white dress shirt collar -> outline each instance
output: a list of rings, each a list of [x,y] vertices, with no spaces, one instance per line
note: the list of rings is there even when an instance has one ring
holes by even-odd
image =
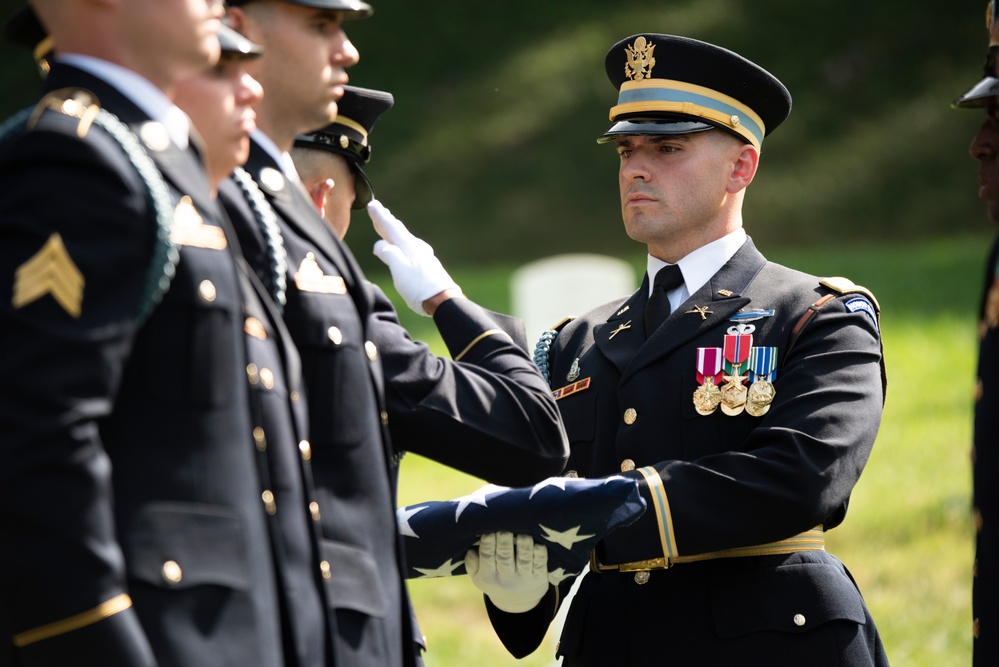
[[[271,138],[258,128],[251,131],[251,139],[259,145],[280,167],[285,176],[293,182],[301,185],[302,182],[290,154],[286,152],[282,152],[276,144]]]
[[[740,227],[731,233],[701,247],[688,254],[677,262],[684,279],[684,284],[668,293],[672,309],[674,310],[701,287],[728,262],[745,242],[747,238],[745,230]],[[649,255],[647,259],[647,273],[649,277],[649,293],[650,293],[656,273],[668,263]]]

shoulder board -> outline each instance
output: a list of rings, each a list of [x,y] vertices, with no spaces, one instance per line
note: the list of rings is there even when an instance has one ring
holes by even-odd
[[[839,294],[857,293],[862,295],[870,301],[878,313],[880,312],[880,307],[878,302],[871,291],[864,287],[857,285],[848,279],[843,277],[829,277],[820,279],[820,285],[828,288]]]
[[[543,333],[539,339],[536,345],[533,358],[546,382],[550,384],[549,355],[551,344],[560,331],[570,322],[576,317],[574,316],[567,316]]]
[[[40,100],[29,117],[26,126],[29,131],[34,127],[38,120],[45,111],[50,110],[78,119],[77,134],[80,138],[85,137],[101,109],[98,99],[94,94],[87,90],[80,88],[63,88],[49,93]]]
[[[559,332],[570,322],[577,317],[571,315],[565,317],[554,325],[548,328],[548,330]]]

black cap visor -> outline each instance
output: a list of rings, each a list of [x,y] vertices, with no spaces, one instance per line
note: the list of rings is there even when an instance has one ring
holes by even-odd
[[[685,117],[675,117],[675,119],[633,118],[616,122],[610,129],[597,139],[598,144],[611,142],[618,136],[653,135],[676,135],[700,132],[717,128],[712,123],[691,120]]]
[[[956,109],[971,109],[982,108],[986,106],[990,100],[994,99],[999,91],[999,78],[990,76],[986,76],[952,103],[952,107]]]
[[[350,166],[354,174],[355,199],[351,208],[354,210],[365,208],[374,198],[374,193],[372,184],[362,169],[353,161],[349,160]]]

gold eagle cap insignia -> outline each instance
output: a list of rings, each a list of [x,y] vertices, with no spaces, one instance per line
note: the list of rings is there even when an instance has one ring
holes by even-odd
[[[644,36],[639,36],[632,46],[625,46],[626,57],[625,72],[627,79],[635,81],[651,78],[656,61],[653,55],[655,44],[648,42]]]

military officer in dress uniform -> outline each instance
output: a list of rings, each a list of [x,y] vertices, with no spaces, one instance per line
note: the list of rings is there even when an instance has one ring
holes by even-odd
[[[315,491],[310,484],[309,451],[298,358],[269,299],[244,264],[235,235],[214,200],[186,115],[170,101],[179,83],[218,59],[221,6],[210,2],[149,0],[101,8],[75,0],[38,0],[32,4],[56,47],[41,103],[4,123],[0,139],[0,281],[0,336],[8,353],[0,357],[2,376],[13,380],[0,393],[0,423],[3,427],[0,505],[5,537],[0,557],[0,664],[23,665],[333,665],[332,619],[324,593],[330,567],[320,553]],[[72,218],[66,216],[65,197],[74,201]]]
[[[841,562],[824,551],[824,532],[839,525],[878,432],[885,391],[877,305],[872,295],[846,280],[814,277],[767,261],[744,232],[741,211],[744,193],[756,174],[761,145],[790,113],[791,96],[777,78],[734,52],[704,42],[666,34],[637,34],[616,43],[606,55],[606,72],[620,95],[610,112],[612,126],[598,141],[617,146],[622,215],[628,236],[648,247],[648,275],[637,292],[560,325],[543,336],[539,356],[546,365],[570,441],[568,474],[590,478],[622,473],[639,481],[649,508],[635,524],[609,534],[592,553],[590,567],[570,606],[558,650],[565,666],[714,665],[887,665],[877,630],[855,583]],[[509,533],[496,534],[495,552],[516,547],[515,565],[497,569],[494,552],[480,549],[478,573],[471,578],[486,593],[488,613],[499,636],[514,655],[525,655],[537,647],[574,577],[537,576],[537,564],[520,555],[538,545],[515,543]]]
[[[419,658],[404,581],[401,548],[395,516],[395,486],[399,453],[393,447],[389,431],[405,435],[404,447],[502,484],[530,484],[563,469],[568,446],[554,402],[530,358],[493,317],[465,298],[426,245],[407,232],[383,207],[378,212],[384,232],[395,241],[387,252],[408,253],[402,262],[411,272],[396,283],[420,313],[433,315],[457,363],[437,359],[407,336],[383,294],[378,298],[351,254],[320,217],[288,154],[297,136],[330,124],[347,80],[346,71],[359,57],[342,30],[341,21],[367,16],[371,10],[364,2],[337,0],[238,0],[229,3],[230,24],[265,49],[251,71],[265,90],[245,171],[266,197],[264,204],[246,196],[250,190],[236,179],[221,186],[220,195],[236,225],[247,257],[279,302],[304,362],[313,438],[312,459],[317,483],[325,552],[331,566],[330,603],[335,610],[342,665],[413,665]],[[286,269],[278,270],[274,255],[275,240],[284,245]]]
[[[973,663],[978,667],[999,664],[999,529],[999,493],[995,487],[999,471],[999,452],[995,445],[995,434],[999,424],[999,389],[993,379],[999,364],[999,238],[993,244],[986,263],[979,315],[979,344],[972,457],[973,467],[973,514],[976,533],[976,546],[973,570]],[[984,67],[984,77],[952,103],[954,108],[984,110],[985,118],[970,146],[970,155],[979,162],[979,196],[986,201],[988,218],[994,223],[999,223],[999,98],[999,79],[995,68],[999,51],[999,34],[995,34],[994,3],[990,2],[987,28],[992,36]]]
[[[319,130],[296,137],[291,155],[300,176],[316,207],[338,237],[343,240],[349,228],[351,211],[365,208],[374,198],[374,190],[370,179],[363,169],[370,159],[373,147],[370,141],[370,135],[378,118],[394,105],[394,98],[390,92],[345,85],[343,97],[338,101],[337,116],[333,123]]]

